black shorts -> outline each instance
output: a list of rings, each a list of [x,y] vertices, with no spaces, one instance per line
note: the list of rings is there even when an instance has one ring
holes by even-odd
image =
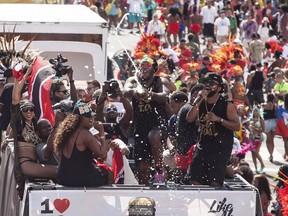
[[[214,24],[210,23],[204,23],[203,28],[203,35],[206,37],[212,37],[214,40],[215,35],[214,34]]]
[[[265,103],[264,102],[264,98],[263,91],[261,90],[250,90],[247,95],[248,99],[250,104],[254,104],[252,103],[257,102],[257,104]]]
[[[188,169],[186,178],[190,179],[190,180],[199,182],[201,184],[206,185],[210,185],[211,182],[216,182],[220,184],[223,184],[227,165],[230,158],[230,154],[226,153],[217,152],[215,153],[204,154],[203,152],[196,148],[194,153],[193,154],[193,161],[191,165],[190,165]]]
[[[149,163],[151,163],[154,158],[153,157],[151,150],[151,145],[148,138],[148,135],[151,130],[159,130],[161,135],[161,140],[162,144],[163,142],[167,136],[165,132],[159,127],[155,126],[151,128],[146,128],[136,129],[134,133],[134,157],[136,166],[142,161]]]

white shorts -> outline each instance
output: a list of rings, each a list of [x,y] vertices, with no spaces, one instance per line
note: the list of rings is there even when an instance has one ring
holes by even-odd
[[[268,133],[270,133],[268,132],[274,131],[275,133],[277,124],[277,119],[269,119],[264,121],[265,125],[265,131],[263,132]]]

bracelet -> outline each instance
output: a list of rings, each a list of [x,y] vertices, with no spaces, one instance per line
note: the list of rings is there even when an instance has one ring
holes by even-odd
[[[100,139],[105,139],[105,136],[101,136]]]
[[[74,83],[76,81],[74,80],[69,80],[69,83]]]

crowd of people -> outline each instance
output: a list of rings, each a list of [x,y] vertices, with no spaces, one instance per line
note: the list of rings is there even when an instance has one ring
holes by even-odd
[[[42,118],[36,119],[36,106],[27,99],[27,84],[32,71],[33,61],[25,67],[25,73],[20,77],[15,75],[20,71],[3,63],[5,82],[1,89],[0,106],[1,149],[4,153],[9,142],[13,139],[17,157],[16,168],[18,185],[23,186],[24,179],[47,178],[66,186],[102,186],[110,183],[149,184],[162,184],[168,181],[182,184],[207,185],[214,187],[222,187],[225,178],[232,178],[236,172],[259,189],[264,215],[269,215],[268,209],[271,201],[271,192],[265,172],[265,164],[259,150],[264,142],[270,155],[269,160],[273,164],[274,139],[276,134],[281,136],[284,144],[283,161],[288,162],[288,5],[281,1],[266,1],[214,0],[200,1],[130,0],[124,1],[110,0],[108,1],[97,1],[89,7],[108,21],[109,31],[116,26],[125,13],[129,13],[127,27],[132,33],[136,23],[140,33],[139,41],[131,55],[135,62],[124,61],[118,71],[114,70],[115,78],[101,84],[96,80],[87,80],[85,88],[80,88],[73,78],[73,68],[67,67],[68,86],[59,75],[55,77],[49,89],[50,101],[53,111],[53,121]],[[278,190],[285,188],[283,181],[287,180],[287,164],[280,168]],[[279,193],[275,207],[279,215],[288,209],[281,207],[283,194]],[[245,156],[250,151],[252,155],[254,169],[245,160]],[[135,162],[135,171],[128,165],[127,158]],[[118,163],[123,164],[125,172],[120,172]]]

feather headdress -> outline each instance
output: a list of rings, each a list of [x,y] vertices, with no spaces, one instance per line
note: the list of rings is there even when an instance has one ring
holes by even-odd
[[[153,57],[154,58],[158,56],[166,56],[163,51],[159,49],[160,45],[160,40],[151,35],[146,35],[142,30],[141,32],[141,37],[139,41],[138,41],[134,51],[134,57],[137,59],[141,59],[145,56]]]
[[[242,59],[247,62],[244,52],[243,48],[240,45],[236,44],[233,42],[235,37],[230,38],[229,36],[228,41],[228,43],[221,45],[219,49],[215,52],[217,53],[210,54],[211,59],[212,57],[212,62],[211,69],[214,69],[215,72],[218,71],[221,73],[225,71],[228,67],[228,62],[233,59],[234,59],[234,52],[237,51],[238,51]]]
[[[16,50],[16,46],[18,42],[20,42],[19,38],[21,37],[19,36],[15,36],[15,27],[14,27],[12,35],[9,33],[5,34],[5,29],[3,30],[4,34],[0,39],[0,70],[5,76],[5,72],[9,71],[11,70],[14,77],[21,80],[24,75],[26,69],[27,71],[27,66],[32,64],[34,60],[39,54],[37,51],[29,49],[29,47],[36,36],[30,39],[30,40],[23,48],[18,51]]]
[[[282,53],[283,51],[283,47],[280,46],[276,40],[269,40],[266,42],[270,45],[270,49],[271,53],[273,53],[274,55],[275,51],[278,51]]]

